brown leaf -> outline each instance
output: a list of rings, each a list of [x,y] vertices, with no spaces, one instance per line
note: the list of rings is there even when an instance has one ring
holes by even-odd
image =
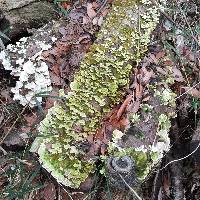
[[[194,97],[199,98],[200,98],[200,91],[194,88],[190,87],[182,87],[182,89],[184,89],[186,93]]]
[[[182,74],[180,70],[176,67],[175,66],[172,68],[174,79],[175,80],[178,82],[184,82],[185,79],[184,79]]]
[[[151,76],[152,78],[154,74],[153,70],[148,71],[145,67],[141,67],[143,68],[141,69],[143,73],[142,81],[145,85],[148,84],[151,78]]]
[[[82,20],[83,22],[82,21],[83,25],[87,24],[91,22],[90,18],[86,16],[83,16]]]
[[[39,117],[35,114],[28,114],[30,115],[26,114],[28,115],[24,115],[24,120],[25,118],[27,127],[32,127],[36,122],[38,118]]]
[[[52,68],[51,67],[52,72],[56,74],[58,76],[60,76],[60,68],[58,64],[54,64]]]
[[[138,100],[139,99],[142,97],[143,90],[143,86],[142,85],[138,83],[136,86],[136,89],[135,96]]]
[[[141,101],[140,100],[136,100],[134,103],[134,104],[131,110],[129,111],[133,114],[137,113],[138,109],[139,111]]]
[[[55,200],[56,198],[56,189],[53,183],[47,183],[47,186],[44,188],[43,193],[43,199],[46,200]]]
[[[79,189],[83,191],[87,191],[92,190],[90,189],[94,186],[95,182],[95,179],[96,177],[92,175],[91,175],[87,177],[85,181],[81,183],[79,188],[81,188]]]
[[[143,98],[142,101],[145,102],[149,101],[150,97],[151,96],[147,96]]]
[[[154,54],[150,54],[149,56],[151,60],[149,61],[152,63],[158,64],[158,61],[155,55]]]
[[[105,17],[106,17],[106,16],[109,12],[109,8],[108,10],[107,8],[102,11],[102,16]]]
[[[5,89],[6,90],[2,90],[1,93],[1,97],[3,100],[4,98],[6,103],[10,103],[14,101],[12,99],[9,91]]]
[[[127,97],[119,109],[117,113],[117,119],[119,120],[121,116],[122,116],[126,109],[132,99],[132,95],[128,95]]]
[[[168,66],[172,66],[173,62],[170,60],[166,60],[165,59],[164,64]]]
[[[119,121],[119,123],[121,127],[125,127],[130,123],[128,119],[124,117]]]
[[[50,73],[50,77],[53,85],[60,86],[62,85],[61,80],[61,78],[55,74],[51,72]]]
[[[100,6],[97,2],[92,2],[92,6],[95,10],[96,9]]]
[[[96,15],[97,14],[93,8],[93,7],[92,3],[88,3],[87,6],[87,14],[92,20]]]
[[[156,54],[156,59],[159,60],[159,59],[164,57],[165,56],[165,52],[163,51],[161,51]]]
[[[55,88],[54,90],[49,93],[49,96],[46,101],[44,111],[47,115],[47,113],[48,109],[52,107],[53,106],[55,101],[56,101],[56,98],[53,98],[54,97],[58,97],[59,96],[59,92],[58,91],[57,92]],[[52,95],[52,98],[51,97]]]

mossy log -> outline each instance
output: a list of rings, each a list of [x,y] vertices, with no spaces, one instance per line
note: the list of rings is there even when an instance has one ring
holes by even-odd
[[[115,0],[113,4],[112,9],[101,29],[96,41],[92,46],[89,53],[87,53],[84,59],[81,63],[79,72],[75,75],[74,80],[71,84],[71,93],[61,95],[65,98],[64,103],[56,104],[49,112],[46,117],[42,122],[39,129],[41,136],[37,138],[35,143],[39,145],[38,153],[40,156],[40,161],[47,170],[60,182],[67,186],[76,188],[86,179],[88,175],[94,171],[95,167],[95,162],[92,158],[85,160],[84,156],[87,152],[82,148],[82,144],[87,142],[87,138],[91,135],[95,134],[95,131],[100,127],[100,123],[103,117],[112,109],[115,104],[119,103],[123,95],[122,89],[128,86],[129,82],[129,76],[132,68],[136,68],[147,50],[147,47],[150,40],[150,35],[159,20],[159,13],[157,8],[152,5],[150,1],[145,1]],[[146,162],[146,159],[141,162]]]
[[[57,102],[48,112],[45,118],[41,123],[39,129],[39,135],[33,144],[32,149],[34,152],[36,146],[39,159],[44,168],[52,174],[60,183],[73,188],[78,188],[83,181],[95,170],[95,161],[94,157],[100,158],[98,154],[86,158],[85,156],[88,152],[87,146],[91,145],[89,141],[90,136],[95,134],[96,130],[101,127],[101,121],[106,114],[117,104],[121,101],[124,94],[123,90],[129,86],[129,79],[132,69],[138,68],[141,60],[144,56],[147,50],[151,35],[159,20],[159,13],[158,8],[151,4],[151,1],[147,0],[131,1],[133,0],[115,0],[112,6],[112,10],[108,15],[106,20],[97,36],[97,39],[90,49],[81,63],[79,72],[75,73],[74,80],[71,84],[71,90],[67,95],[61,91],[62,102]],[[108,157],[118,157],[129,156],[128,160],[132,158],[137,173],[131,172],[137,180],[144,180],[153,165],[161,159],[164,151],[168,149],[169,143],[168,133],[170,128],[170,119],[173,115],[175,103],[174,100],[175,95],[170,90],[165,83],[157,85],[154,83],[149,85],[149,89],[151,98],[149,105],[144,105],[145,108],[150,111],[148,115],[152,118],[147,122],[148,126],[145,125],[145,115],[141,115],[140,119],[135,115],[130,114],[129,119],[132,127],[136,126],[136,134],[127,139],[125,134],[118,138],[121,133],[118,129],[113,133],[113,137],[108,146]],[[33,39],[28,42],[21,42],[13,49],[20,49],[22,54],[15,50],[13,53],[12,48],[7,49],[8,55],[2,54],[4,59],[3,65],[10,63],[18,65],[15,58],[25,56],[26,61],[31,59],[37,65],[41,65],[41,56],[34,60],[35,56],[23,51],[24,47],[32,46],[36,39],[40,41],[41,33],[47,28],[43,28],[41,32]],[[44,41],[48,46],[52,46],[54,42],[51,37],[59,38],[57,31],[59,26],[51,26],[53,27]],[[139,137],[141,131],[145,139]],[[149,162],[149,154],[151,158],[154,162]],[[129,128],[127,132],[131,136]],[[131,132],[135,134],[135,130]]]

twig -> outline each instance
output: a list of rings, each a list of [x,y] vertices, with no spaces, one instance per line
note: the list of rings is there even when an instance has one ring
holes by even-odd
[[[58,182],[58,183],[61,187],[67,194],[71,200],[74,200],[68,191]]]
[[[104,1],[101,6],[96,13],[97,16],[99,13],[100,13],[107,3],[107,0],[104,0]]]
[[[142,200],[142,199],[137,193],[135,190],[132,190],[134,189],[129,186],[129,185],[124,179],[121,175],[122,174],[118,174],[123,181],[126,185],[136,197],[138,200]]]
[[[0,150],[2,151],[4,155],[7,155],[7,153],[5,149],[2,149],[4,148],[0,146]]]
[[[157,199],[158,194],[161,186],[161,176],[160,171],[157,171],[153,182],[152,194],[152,198],[150,199],[154,200]]]
[[[28,107],[28,103],[23,109],[20,114],[14,122],[8,131],[0,142],[0,145],[3,143],[6,138],[10,133],[15,125],[18,121],[23,113],[24,113],[25,109]]]
[[[164,169],[171,164],[175,162],[177,162],[183,160],[187,158],[196,152],[200,146],[200,141],[199,143],[195,150],[194,150],[189,154],[188,155],[178,159],[173,160],[166,164],[163,168],[159,169],[160,171]]]
[[[198,85],[200,84],[200,82],[199,82],[193,86],[189,89],[174,99],[176,100],[180,98],[181,97],[186,94],[193,89]]]

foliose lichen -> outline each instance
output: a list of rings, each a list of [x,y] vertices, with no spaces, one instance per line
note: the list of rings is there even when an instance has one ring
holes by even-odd
[[[2,64],[6,70],[11,70],[11,75],[19,78],[20,79],[16,82],[16,86],[10,90],[14,93],[13,100],[19,100],[22,105],[24,106],[28,104],[30,107],[34,107],[38,103],[40,104],[42,101],[42,97],[35,97],[35,95],[39,93],[51,91],[51,82],[49,74],[48,66],[42,59],[42,52],[51,48],[52,46],[42,41],[35,41],[35,44],[32,45],[31,49],[27,49],[27,42],[28,38],[23,37],[15,45],[9,44],[6,49],[0,52],[0,60]],[[18,54],[19,56],[17,60],[12,60],[16,58],[15,54]]]
[[[89,53],[87,53],[84,59],[81,63],[79,72],[75,75],[74,80],[71,84],[71,92],[67,95],[62,96],[66,98],[63,103],[56,103],[48,112],[47,116],[41,123],[39,129],[40,133],[32,147],[38,146],[39,159],[45,169],[47,169],[58,181],[67,186],[75,188],[79,187],[80,183],[84,181],[94,168],[94,161],[91,159],[84,160],[85,153],[80,144],[87,140],[88,135],[95,133],[96,129],[100,127],[100,122],[104,115],[117,103],[119,103],[123,93],[121,89],[127,86],[129,82],[129,76],[132,68],[139,63],[147,49],[148,44],[150,41],[150,35],[159,20],[159,15],[158,8],[151,4],[150,0],[141,0],[137,1],[129,0],[114,0],[112,10],[108,16],[99,33],[96,41],[92,46]]]
[[[137,180],[131,180],[134,182],[136,181],[139,185],[145,179],[150,172],[153,167],[154,166],[159,163],[159,161],[163,158],[164,154],[168,152],[170,148],[170,139],[168,134],[170,130],[171,124],[170,117],[162,113],[159,117],[158,122],[158,126],[157,131],[155,135],[155,140],[152,144],[146,145],[142,144],[137,147],[132,146],[124,148],[122,144],[121,146],[120,140],[123,140],[123,138],[127,134],[115,129],[114,133],[113,131],[113,136],[112,141],[109,142],[108,148],[108,152],[109,156],[120,158],[124,156],[128,156],[134,161],[135,165],[135,177],[133,177]],[[106,160],[105,156],[103,160]],[[116,174],[121,172],[116,172]]]

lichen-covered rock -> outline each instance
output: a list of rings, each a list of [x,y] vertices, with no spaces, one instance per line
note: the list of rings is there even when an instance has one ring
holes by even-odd
[[[40,134],[34,143],[33,148],[38,147],[39,159],[45,169],[47,169],[58,181],[67,186],[75,188],[79,187],[80,183],[86,179],[89,173],[93,172],[94,168],[94,160],[90,159],[84,160],[85,151],[80,144],[87,143],[87,138],[90,134],[94,134],[96,129],[100,127],[100,122],[104,115],[111,110],[114,105],[119,102],[123,94],[122,89],[128,85],[129,81],[129,76],[132,68],[137,66],[147,49],[147,46],[150,40],[150,34],[157,24],[159,17],[159,13],[157,8],[151,4],[151,1],[147,0],[134,1],[132,0],[115,0],[113,4],[111,13],[108,16],[106,21],[103,25],[100,32],[97,37],[97,41],[93,44],[89,52],[85,57],[80,66],[80,71],[75,75],[74,80],[71,84],[71,91],[67,95],[61,94],[64,100],[62,103],[58,103],[48,111],[46,118],[41,123],[39,129]]]

